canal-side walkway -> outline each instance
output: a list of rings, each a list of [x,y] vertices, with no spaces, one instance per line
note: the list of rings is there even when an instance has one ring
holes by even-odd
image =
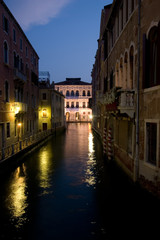
[[[0,175],[2,172],[4,173],[5,168],[8,168],[15,165],[21,160],[29,153],[29,154],[37,148],[41,146],[53,135],[58,134],[64,131],[65,128],[61,127],[63,128],[58,128],[55,130],[51,130],[51,129],[33,134],[32,135],[21,140],[21,138],[18,142],[14,143],[13,144],[3,148],[2,149],[0,152]]]

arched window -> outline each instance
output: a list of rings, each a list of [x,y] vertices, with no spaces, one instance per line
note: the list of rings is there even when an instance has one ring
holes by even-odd
[[[110,74],[110,89],[112,89],[114,85],[113,80],[113,69]]]
[[[71,94],[71,96],[74,96],[74,91],[72,89]]]
[[[7,65],[9,61],[8,60],[8,46],[6,40],[4,43],[4,61]]]
[[[131,46],[129,55],[130,69],[130,79],[129,86],[132,90],[133,86],[133,73],[134,75],[133,68],[134,67],[133,64],[134,54],[134,50],[133,46]]]
[[[116,70],[115,75],[115,86],[118,87],[119,87],[119,63],[118,62],[116,63],[115,72]]]
[[[128,54],[126,51],[124,61],[124,88],[127,88],[128,86]]]
[[[7,81],[5,83],[5,101],[8,102],[9,102],[9,85]]]
[[[86,96],[85,90],[83,90],[83,96]]]
[[[158,71],[160,71],[160,69],[158,69],[158,61],[160,60],[159,57],[158,44],[160,45],[158,37],[159,37],[160,39],[160,36],[159,36],[158,36],[158,27],[154,26],[155,27],[152,27],[149,33],[148,38],[148,72],[148,87],[152,87],[157,85],[160,84],[160,81],[157,74],[158,74]],[[160,25],[159,28],[160,30]],[[159,34],[160,35],[160,32]],[[160,50],[160,47],[159,48]]]
[[[150,30],[148,36],[148,38],[146,38],[146,34],[143,35],[143,87],[146,88],[154,87],[155,86],[160,85],[160,21],[158,25],[159,26],[153,26]]]
[[[66,96],[70,96],[69,90],[67,90],[66,95]]]
[[[90,90],[88,90],[87,95],[88,96],[92,95],[90,94]]]
[[[120,75],[119,82],[119,86],[122,87],[123,79],[123,60],[121,57],[120,62]]]
[[[13,58],[14,64],[14,68],[16,68],[17,59],[15,50],[14,53],[14,60]]]
[[[79,96],[79,91],[77,89],[76,94],[76,96]]]

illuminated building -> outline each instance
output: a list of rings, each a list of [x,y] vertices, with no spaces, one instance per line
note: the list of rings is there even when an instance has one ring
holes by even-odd
[[[45,72],[40,72],[39,79],[39,121],[38,119],[39,125],[39,131],[45,131],[50,129],[54,130],[58,129],[62,129],[65,127],[64,108],[64,97],[61,93],[54,90],[54,86],[52,82],[52,84],[50,84],[50,80],[49,73]]]
[[[0,25],[0,44],[1,48],[0,61],[0,70],[1,74],[0,85],[0,149],[4,148],[26,138],[27,137],[31,136],[38,131],[38,112],[37,114],[38,106],[38,65],[39,57],[16,20],[4,2],[0,0],[0,14],[1,18]]]
[[[160,1],[156,0],[152,1],[148,0],[115,0],[112,5],[105,6],[101,15],[100,34],[98,42],[98,47],[92,72],[93,100],[93,127],[97,133],[101,136],[104,152],[109,160],[115,160],[121,167],[134,181],[138,181],[150,190],[158,193],[160,186],[160,156],[159,149],[160,135],[159,128],[160,110],[159,106],[160,86],[160,16],[159,12],[160,8]]]
[[[92,86],[90,83],[81,81],[81,79],[79,78],[66,78],[66,81],[55,83],[55,89],[65,95],[65,109],[66,121],[69,122],[91,122],[92,120],[92,110],[90,104],[92,96]]]

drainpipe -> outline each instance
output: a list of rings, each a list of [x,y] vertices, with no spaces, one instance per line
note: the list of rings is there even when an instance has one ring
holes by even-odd
[[[141,14],[141,0],[138,0],[138,54],[137,58],[138,58],[137,62],[138,66],[137,75],[137,95],[136,112],[136,152],[134,168],[134,181],[136,182],[138,180],[139,174],[139,91],[140,75],[140,36],[141,20],[140,22]]]

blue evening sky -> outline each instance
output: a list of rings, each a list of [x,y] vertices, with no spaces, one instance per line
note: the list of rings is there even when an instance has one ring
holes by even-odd
[[[101,12],[104,6],[113,2],[112,0],[4,0],[4,1],[21,26],[32,45],[36,51],[40,58],[39,63],[39,71],[50,71],[51,80],[56,82],[63,81],[68,77],[80,77],[84,81],[91,82],[91,73],[95,58],[96,51],[98,46],[97,41],[99,37]]]

